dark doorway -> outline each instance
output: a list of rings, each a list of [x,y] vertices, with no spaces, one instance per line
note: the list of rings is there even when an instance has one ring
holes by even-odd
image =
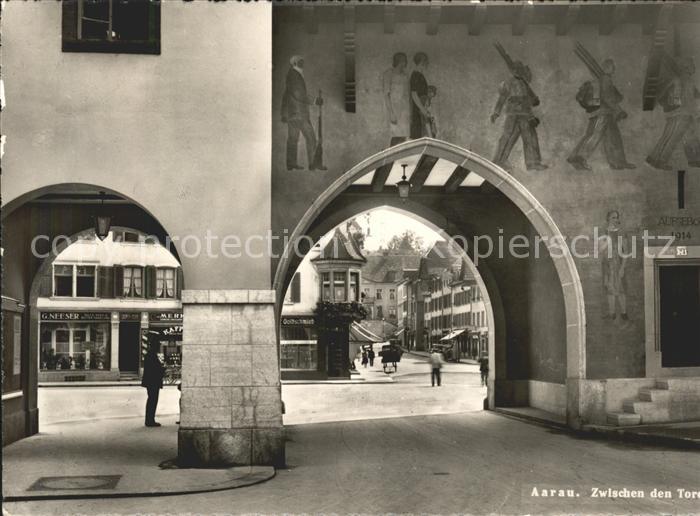
[[[659,268],[660,315],[660,343],[662,355],[662,367],[693,367],[700,366],[700,265],[685,265],[681,266],[663,266]]]
[[[119,368],[121,372],[138,372],[139,368],[140,330],[140,322],[120,322],[119,337]]]

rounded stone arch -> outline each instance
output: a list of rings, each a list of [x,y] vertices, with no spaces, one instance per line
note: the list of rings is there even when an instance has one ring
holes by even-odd
[[[290,236],[290,243],[276,269],[273,286],[277,293],[277,299],[279,304],[286,286],[285,281],[292,259],[292,246],[313,227],[315,220],[330,203],[358,179],[385,164],[391,163],[406,157],[424,153],[450,161],[481,176],[515,205],[547,245],[562,292],[564,303],[566,327],[566,374],[567,384],[585,378],[586,366],[586,355],[585,351],[586,327],[584,298],[579,274],[564,237],[549,213],[524,185],[499,166],[471,151],[450,143],[428,138],[422,138],[405,142],[372,155],[345,172],[322,192],[305,212]],[[568,416],[571,423],[578,417],[578,397],[573,391],[568,394]]]
[[[81,183],[54,183],[56,184],[46,185],[31,191],[22,194],[6,202],[2,206],[2,211],[0,215],[0,220],[4,222],[9,216],[22,206],[43,196],[49,194],[70,194],[93,193],[103,191],[105,194],[114,196],[143,211],[150,219],[158,230],[159,236],[166,236],[170,234],[167,230],[160,222],[153,212],[133,198],[115,190],[95,184]],[[167,248],[182,265],[177,241],[169,241]],[[148,236],[154,236],[132,226],[122,228]],[[71,231],[72,236],[76,236],[81,232],[79,231]]]
[[[114,216],[113,223],[115,228],[126,228],[151,236],[156,236],[161,243],[166,243],[170,234],[150,210],[130,197],[112,189],[93,184],[79,183],[55,183],[23,193],[4,203],[1,216],[5,250],[3,261],[7,278],[12,278],[10,285],[4,284],[4,294],[24,305],[26,309],[23,319],[21,336],[24,353],[22,360],[22,374],[24,378],[24,402],[14,415],[25,422],[17,433],[22,438],[39,431],[37,395],[38,367],[38,311],[36,304],[38,285],[36,281],[51,263],[58,253],[50,250],[53,239],[60,236],[56,250],[60,252],[87,232],[94,232],[91,227],[94,214],[95,196],[102,190],[111,197],[109,205]],[[182,263],[177,246],[170,241],[168,247],[178,263]],[[61,197],[58,204],[54,198],[46,198],[50,193]],[[32,242],[37,246],[32,253]],[[83,202],[87,195],[89,202]],[[36,241],[37,236],[45,237]]]
[[[377,202],[370,198],[365,198],[346,205],[330,219],[324,219],[322,224],[310,230],[309,236],[315,241],[334,228],[343,224],[359,214],[371,210],[380,208],[389,210],[413,219],[429,228],[446,240],[451,242],[460,250],[465,262],[476,279],[477,285],[483,294],[485,310],[489,329],[488,342],[489,357],[493,360],[490,370],[490,375],[503,375],[504,369],[503,358],[505,354],[506,338],[505,314],[498,284],[493,273],[483,260],[477,268],[470,253],[466,251],[453,236],[458,235],[466,236],[457,227],[449,224],[444,228],[439,221],[445,217],[422,204],[398,201],[395,205],[388,205],[382,202]],[[283,299],[289,284],[282,279],[282,288],[279,299]],[[290,263],[290,269],[299,265],[300,261],[295,263]],[[281,307],[278,303],[277,309],[279,318]]]

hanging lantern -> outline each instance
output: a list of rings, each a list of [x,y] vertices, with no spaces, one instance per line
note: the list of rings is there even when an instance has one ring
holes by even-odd
[[[106,239],[109,234],[111,227],[111,216],[107,215],[104,209],[104,202],[105,192],[101,190],[100,195],[101,201],[99,210],[95,218],[95,234],[102,242]]]
[[[408,198],[410,190],[410,184],[406,177],[406,169],[407,165],[402,163],[403,170],[402,179],[398,182],[396,186],[397,186],[400,198],[404,200]]]

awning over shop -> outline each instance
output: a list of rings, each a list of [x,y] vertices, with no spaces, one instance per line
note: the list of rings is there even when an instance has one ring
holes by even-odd
[[[393,337],[396,338],[400,337],[404,332],[405,328],[401,328],[393,334]]]
[[[370,344],[375,343],[380,343],[386,340],[382,338],[373,333],[359,324],[354,322],[350,325],[349,332],[349,339],[350,343]]]
[[[457,337],[466,331],[466,329],[458,329],[460,330],[455,330],[446,335],[440,339],[441,342],[451,340]]]

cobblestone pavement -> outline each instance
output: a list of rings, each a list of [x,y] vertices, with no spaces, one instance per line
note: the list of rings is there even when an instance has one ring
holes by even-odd
[[[226,492],[172,497],[13,503],[5,504],[9,514],[100,514],[319,513],[472,513],[476,514],[569,513],[697,513],[699,499],[683,498],[700,489],[700,453],[586,438],[506,418],[478,409],[485,394],[474,366],[455,364],[452,373],[447,365],[442,388],[431,388],[426,366],[417,358],[414,365],[405,359],[393,384],[297,385],[282,387],[286,406],[288,468],[264,484]],[[140,415],[144,398],[133,392],[131,408]],[[169,402],[167,393],[162,411],[176,410],[176,394]],[[669,489],[672,499],[654,498],[655,489]],[[319,423],[314,421],[336,417],[334,422]],[[594,487],[606,497],[593,497]],[[130,419],[114,418],[114,425]],[[543,490],[556,496],[542,497]],[[108,396],[127,396],[125,391]]]

